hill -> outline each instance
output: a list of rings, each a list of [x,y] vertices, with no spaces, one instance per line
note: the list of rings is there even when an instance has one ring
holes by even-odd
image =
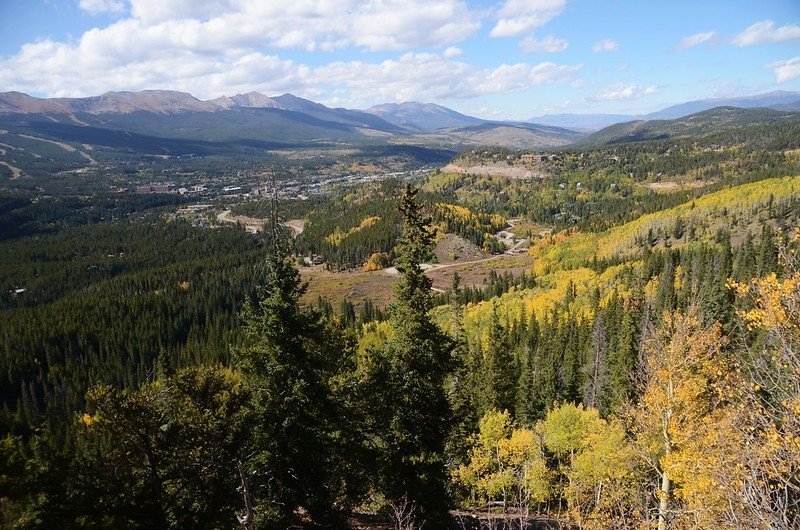
[[[785,105],[800,102],[800,92],[777,91],[749,96],[705,99],[692,101],[672,106],[643,116],[644,119],[673,119],[700,112],[722,106],[744,108],[768,108],[775,109]]]
[[[556,127],[519,123],[486,122],[480,124],[452,129],[443,129],[427,133],[422,133],[408,137],[404,141],[428,145],[451,146],[463,149],[479,146],[497,146],[517,150],[528,150],[566,146],[575,142],[584,136],[582,132]]]
[[[800,92],[780,91],[774,91],[769,93],[747,96],[696,100],[677,104],[645,115],[621,114],[554,114],[532,117],[526,122],[593,131],[618,123],[640,120],[641,121],[674,119],[722,106],[744,108],[757,108],[761,107],[784,111],[795,111],[800,110]]]
[[[672,120],[638,120],[612,125],[581,140],[578,145],[600,145],[652,140],[661,140],[692,136],[698,137],[713,134],[718,134],[748,127],[769,125],[781,122],[791,122],[800,121],[800,115],[763,108],[745,109],[730,107],[718,107],[713,109]]]
[[[635,220],[599,233],[579,233],[557,242],[545,241],[529,251],[538,258],[536,266],[537,272],[575,269],[583,266],[592,259],[635,259],[644,244],[666,248],[675,248],[687,243],[691,239],[685,231],[676,238],[675,224],[679,223],[686,227],[691,226],[694,240],[712,241],[719,229],[731,230],[733,236],[740,238],[758,224],[753,213],[768,208],[775,200],[797,198],[800,187],[800,176],[767,179],[720,190],[686,202],[675,207],[644,215]],[[743,221],[749,218],[752,223]]]

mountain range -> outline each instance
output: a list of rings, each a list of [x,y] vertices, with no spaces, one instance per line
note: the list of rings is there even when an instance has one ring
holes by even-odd
[[[674,105],[652,113],[640,115],[616,114],[554,114],[532,117],[526,122],[587,131],[595,131],[614,124],[632,121],[665,120],[675,119],[719,107],[756,108],[767,108],[784,111],[800,111],[800,92],[784,91],[775,91],[757,95],[696,100]]]
[[[62,142],[95,146],[119,152],[172,156],[251,153],[270,148],[312,145],[412,146],[435,151],[453,151],[480,145],[497,145],[515,149],[553,148],[573,144],[584,138],[583,143],[603,143],[651,138],[728,124],[759,123],[765,119],[780,120],[780,114],[743,114],[729,111],[700,117],[681,125],[661,125],[652,121],[679,118],[718,107],[760,108],[767,107],[779,111],[800,111],[800,92],[775,92],[747,97],[691,101],[642,116],[617,114],[555,115],[533,118],[536,123],[490,121],[463,114],[439,105],[413,102],[380,104],[364,110],[333,108],[289,94],[269,96],[256,92],[221,97],[205,101],[183,92],[164,90],[146,90],[139,92],[108,92],[99,96],[80,98],[37,98],[18,92],[0,93],[0,130]],[[614,125],[588,137],[588,132]]]
[[[420,145],[436,149],[451,149],[483,144],[502,145],[517,148],[545,148],[566,145],[579,139],[583,134],[562,128],[523,123],[492,122],[465,115],[438,105],[414,102],[380,105],[364,110],[333,108],[289,94],[272,97],[253,92],[203,101],[187,93],[164,90],[148,90],[139,92],[108,92],[99,96],[80,98],[38,98],[17,92],[0,93],[0,125],[5,129],[56,140],[119,148],[125,139],[120,134],[136,135],[135,152],[169,154],[183,153],[206,154],[210,151],[228,150],[239,151],[284,146],[338,144],[371,145],[393,143]],[[179,142],[170,144],[165,139]]]

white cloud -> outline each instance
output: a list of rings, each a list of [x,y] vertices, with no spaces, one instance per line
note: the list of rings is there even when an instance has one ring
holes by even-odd
[[[131,14],[108,26],[87,31],[75,40],[60,42],[52,39],[26,44],[13,56],[0,57],[0,88],[56,97],[96,95],[111,90],[172,89],[186,91],[204,99],[256,90],[270,95],[289,91],[300,96],[352,106],[386,101],[462,99],[524,90],[538,85],[573,82],[583,65],[562,65],[551,62],[506,64],[490,67],[473,65],[458,59],[464,51],[455,44],[477,32],[482,14],[470,9],[463,0],[271,0],[267,2],[244,2],[240,0],[125,0]],[[320,50],[351,48],[386,51],[401,50],[394,58],[380,62],[345,61],[314,67],[281,57],[281,48]],[[545,2],[506,2],[509,17],[517,4],[537,7],[541,21],[548,9],[560,10],[564,0]],[[444,50],[437,53],[407,52],[423,46]],[[560,39],[542,38],[549,48],[561,47]],[[85,0],[110,2],[119,0]]]
[[[142,31],[140,41],[128,42],[126,38],[102,38],[102,33],[87,35],[75,45],[47,41],[26,45],[17,56],[0,61],[0,86],[10,89],[64,97],[95,95],[111,90],[172,89],[184,90],[204,99],[256,90],[270,95],[287,92],[307,97],[332,97],[349,106],[366,106],[385,101],[462,99],[517,91],[540,85],[571,82],[582,66],[544,62],[537,64],[502,64],[493,68],[471,65],[454,58],[457,50],[451,49],[440,53],[409,53],[378,63],[362,61],[337,62],[314,68],[273,55],[245,49],[224,55],[205,53],[174,46],[173,40],[161,33],[151,34],[135,23],[126,21],[116,30],[121,33]],[[182,35],[180,39],[193,41],[192,35]],[[126,41],[132,49],[124,50]]]
[[[468,38],[479,29],[481,15],[471,10],[463,0],[273,0],[267,2],[245,2],[241,0],[130,0],[130,15],[108,26],[90,29],[74,41],[62,42],[49,39],[23,45],[15,56],[0,57],[0,86],[50,96],[91,95],[111,90],[178,87],[202,97],[218,95],[234,86],[271,92],[283,90],[311,91],[311,69],[277,57],[275,48],[300,48],[308,50],[330,50],[350,47],[376,51],[407,50],[424,46],[444,47]],[[81,0],[85,9],[116,9],[123,0]],[[449,46],[444,55],[450,59],[461,53],[457,47]],[[252,71],[242,70],[242,64],[251,64]],[[229,82],[224,79],[229,72],[233,77]],[[250,78],[250,84],[235,79]]]
[[[520,48],[525,52],[533,53],[534,52],[539,52],[556,53],[566,50],[569,44],[566,39],[557,38],[552,35],[549,35],[542,39],[537,39],[534,37],[527,37],[520,42]]]
[[[675,49],[683,50],[695,47],[707,42],[708,42],[717,37],[717,33],[714,31],[709,31],[695,34],[685,37],[678,42]]]
[[[131,19],[125,20],[152,34],[165,32],[174,43],[189,47],[197,46],[209,51],[225,53],[233,46],[259,47],[267,44],[279,48],[300,48],[308,50],[331,50],[353,46],[373,51],[402,50],[426,46],[443,46],[459,42],[473,35],[480,28],[480,15],[470,9],[463,0],[351,0],[326,1],[306,0],[271,0],[267,2],[243,2],[239,0],[131,0]],[[117,2],[122,0],[86,0],[94,2]],[[113,32],[112,28],[103,28],[106,34]]]
[[[618,51],[620,47],[619,42],[609,38],[605,38],[595,43],[592,47],[592,51],[595,53],[600,53]]]
[[[512,37],[521,35],[542,26],[560,14],[564,8],[566,0],[506,0],[496,14],[497,21],[490,33],[490,37]]]
[[[350,95],[351,105],[360,106],[370,105],[382,101],[397,102],[419,100],[423,101],[470,98],[488,94],[497,94],[513,92],[540,85],[569,82],[582,67],[581,65],[560,65],[550,62],[545,62],[534,65],[524,63],[512,64],[502,64],[494,68],[483,68],[452,60],[436,54],[424,53],[407,53],[397,59],[386,60],[380,63],[370,63],[358,61],[333,63],[316,69],[313,73],[317,81],[345,89]]]
[[[776,78],[776,83],[783,83],[794,79],[800,77],[800,56],[788,60],[775,62],[765,65],[765,67],[773,70]]]
[[[470,11],[463,2],[452,0],[375,0],[368,2],[355,2],[359,7],[349,29],[340,36],[345,38],[352,33],[354,45],[368,48],[372,50],[398,50],[416,48],[422,46],[434,46],[462,41],[471,36],[479,29],[480,23],[476,14]],[[339,2],[333,2],[337,7]]]
[[[219,58],[211,55],[171,49],[162,53],[152,53],[137,60],[110,60],[108,56],[98,55],[91,49],[47,41],[25,46],[19,55],[9,60],[0,62],[0,86],[7,86],[26,92],[43,93],[52,96],[87,96],[115,90],[176,89],[187,91],[203,99],[240,91],[261,90],[270,93],[278,93],[290,90],[301,91],[308,89],[311,85],[309,68],[275,56],[256,53],[246,53],[233,57]]]
[[[228,1],[224,0],[130,0],[132,16],[148,24],[154,24],[169,20],[193,19],[198,20],[205,20],[220,16],[227,12],[232,12],[240,10],[235,0]]]
[[[586,97],[586,101],[595,102],[627,100],[632,100],[657,93],[659,89],[655,86],[644,87],[636,85],[632,85],[616,84],[599,93],[593,94]]]
[[[91,14],[112,13],[120,13],[125,11],[126,7],[126,2],[123,0],[79,0],[79,8]]]
[[[765,20],[756,23],[750,26],[741,33],[734,37],[733,44],[741,47],[760,44],[774,43],[788,41],[800,40],[800,25],[792,24],[788,24],[778,28],[774,28],[775,24],[773,20]]]

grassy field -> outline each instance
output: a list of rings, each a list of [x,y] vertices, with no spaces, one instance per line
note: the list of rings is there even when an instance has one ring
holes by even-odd
[[[358,270],[339,272],[326,271],[322,265],[310,267],[301,267],[300,272],[304,281],[308,282],[308,290],[302,299],[306,303],[312,303],[320,296],[331,302],[336,307],[342,300],[349,299],[357,309],[368,299],[380,307],[384,307],[392,301],[393,297],[392,285],[397,281],[397,275],[392,273],[393,269],[365,272]],[[453,273],[457,272],[461,278],[462,286],[487,284],[491,271],[501,275],[509,272],[517,276],[530,270],[535,258],[525,255],[498,255],[475,261],[434,266],[426,273],[432,280],[434,290],[445,291],[450,288]]]

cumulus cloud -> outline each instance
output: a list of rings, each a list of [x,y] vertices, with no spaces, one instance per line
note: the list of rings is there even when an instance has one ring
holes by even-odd
[[[771,20],[765,20],[756,23],[750,26],[741,33],[735,36],[732,42],[739,47],[761,44],[775,43],[789,41],[796,41],[800,40],[800,25],[792,24],[788,24],[775,29],[775,23]]]
[[[566,0],[506,0],[496,14],[497,21],[490,33],[490,37],[510,37],[519,36],[544,25],[562,12],[565,6]]]
[[[800,56],[783,61],[778,61],[765,65],[765,67],[773,70],[776,78],[776,83],[783,83],[794,79],[800,77]]]
[[[523,51],[531,53],[538,52],[556,53],[566,50],[569,44],[566,39],[557,38],[552,35],[549,35],[542,39],[537,39],[534,37],[527,37],[520,42],[520,47]]]
[[[586,97],[586,101],[593,102],[613,101],[624,100],[631,100],[638,99],[645,96],[654,94],[658,92],[658,87],[654,86],[650,86],[644,87],[636,85],[632,85],[616,84],[599,93],[593,94]]]
[[[235,86],[272,92],[290,89],[307,94],[315,82],[309,68],[280,58],[276,53],[283,49],[329,50],[352,48],[374,51],[404,51],[424,46],[447,47],[443,56],[451,59],[462,52],[453,45],[473,35],[479,28],[482,14],[472,11],[464,0],[271,0],[267,2],[246,2],[234,0],[80,0],[82,9],[98,13],[124,8],[130,10],[129,15],[107,26],[90,29],[75,40],[66,42],[47,39],[23,45],[16,55],[0,58],[0,86],[50,96],[75,96],[96,94],[108,90],[181,87],[202,97],[214,96]]]
[[[222,15],[227,12],[234,12],[240,9],[235,1],[217,0],[206,0],[202,1],[190,0],[130,0],[132,16],[148,24],[154,24],[169,20],[192,19],[205,20]]]
[[[351,28],[342,37],[352,34],[354,44],[374,50],[400,50],[430,45],[434,46],[461,41],[473,35],[480,27],[478,16],[467,8],[463,2],[451,0],[389,0],[381,1],[375,0],[368,2],[355,2],[360,8],[356,12]],[[339,2],[333,2],[337,7]]]
[[[200,97],[213,97],[225,93],[234,93],[238,90],[262,90],[273,93],[291,90],[302,91],[310,87],[310,68],[272,55],[250,52],[228,57],[223,57],[172,48],[132,60],[100,54],[90,46],[72,46],[51,41],[26,45],[17,56],[0,62],[0,85],[27,92],[42,93],[52,96],[83,96],[99,94],[111,90],[172,89],[179,88]]]
[[[470,9],[463,0],[351,0],[325,1],[303,0],[271,0],[267,2],[242,2],[238,0],[131,0],[131,18],[125,21],[152,35],[165,32],[172,40],[189,47],[204,44],[207,49],[223,54],[233,45],[255,47],[266,44],[278,48],[300,48],[308,50],[332,50],[351,46],[376,51],[394,51],[426,46],[442,46],[459,42],[473,35],[480,28],[480,15]],[[123,0],[82,0],[88,2],[102,3],[119,2]]]
[[[78,4],[81,9],[91,14],[112,13],[119,13],[124,12],[126,8],[126,4],[124,0],[79,0]]]
[[[441,53],[406,53],[396,58],[378,62],[357,61],[337,62],[315,68],[270,54],[253,51],[216,55],[170,46],[170,39],[156,39],[165,45],[161,52],[152,51],[135,59],[124,56],[123,39],[117,43],[91,36],[74,45],[47,41],[26,45],[16,57],[0,62],[0,86],[52,96],[82,96],[98,94],[110,90],[138,90],[147,88],[180,89],[204,99],[254,90],[269,94],[290,92],[307,97],[337,98],[340,104],[352,106],[368,105],[383,101],[435,100],[471,98],[487,94],[507,93],[545,84],[570,83],[582,65],[560,65],[552,62],[505,64],[492,68],[471,65],[457,59],[457,50],[449,49]],[[96,48],[99,42],[112,47],[113,54],[99,54]],[[135,57],[139,50],[129,52]]]
[[[592,47],[592,51],[595,53],[601,53],[617,51],[619,50],[620,46],[618,42],[609,38],[605,38],[595,43]]]
[[[685,37],[678,42],[675,49],[683,50],[695,47],[707,42],[708,42],[717,37],[717,32],[712,31],[695,34]]]
[[[321,83],[326,83],[347,91],[351,96],[352,105],[368,105],[380,100],[397,102],[419,100],[465,99],[488,94],[508,93],[546,84],[569,82],[582,67],[581,65],[560,65],[550,62],[545,62],[534,65],[524,63],[502,64],[493,68],[478,67],[459,61],[453,61],[441,55],[428,53],[407,53],[398,58],[376,63],[356,61],[334,63],[316,69],[312,74]]]
[[[14,56],[0,57],[0,85],[6,89],[57,97],[96,95],[111,90],[178,89],[204,99],[256,90],[268,94],[291,92],[304,97],[351,106],[386,101],[461,99],[524,90],[538,85],[573,82],[583,65],[565,65],[552,62],[504,64],[494,67],[472,65],[459,59],[464,53],[456,44],[474,34],[486,13],[473,12],[463,0],[271,0],[267,2],[243,2],[239,0],[125,0],[130,14],[105,27],[93,28],[76,39],[64,42],[48,39],[26,44]],[[343,61],[312,67],[280,56],[286,47],[313,50],[353,49],[400,52],[388,61]],[[505,16],[510,17],[523,5],[537,8],[536,20],[543,20],[563,7],[563,1],[513,1],[504,3]],[[113,0],[85,0],[87,9],[113,8]],[[552,36],[538,41],[542,47],[552,49],[567,45]],[[443,50],[436,53],[408,52],[424,46]]]

